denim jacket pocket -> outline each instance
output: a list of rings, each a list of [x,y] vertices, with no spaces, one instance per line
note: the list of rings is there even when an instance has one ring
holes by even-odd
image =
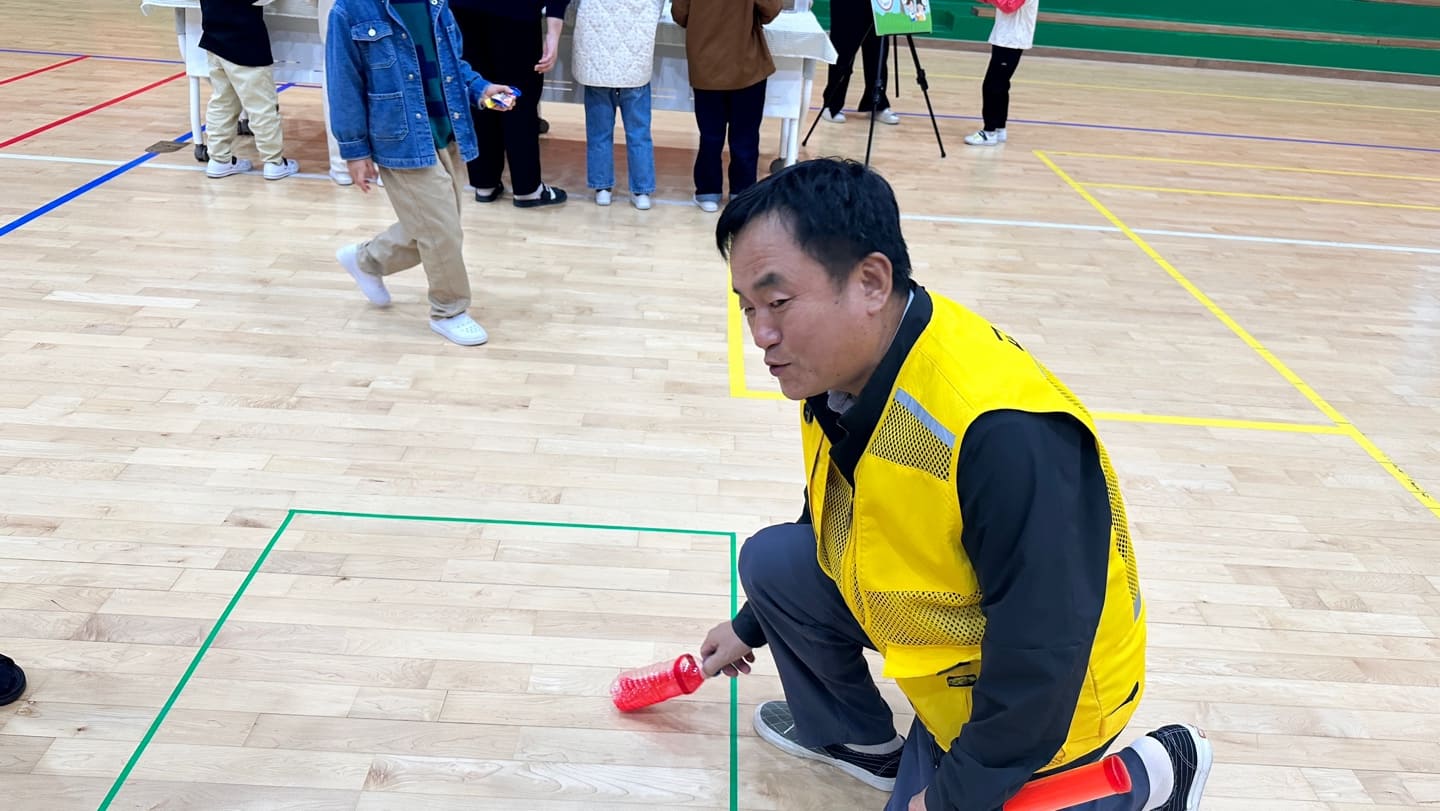
[[[398,93],[367,94],[368,115],[370,126],[370,137],[375,141],[385,141],[402,142],[408,137],[409,125],[407,120],[404,93]]]
[[[394,31],[390,21],[377,21],[357,23],[351,27],[351,39],[355,41],[366,65],[372,71],[381,71],[393,67],[397,60],[396,48],[394,42]]]

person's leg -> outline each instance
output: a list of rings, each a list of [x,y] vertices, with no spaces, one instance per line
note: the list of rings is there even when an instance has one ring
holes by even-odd
[[[502,116],[512,114],[479,107],[471,110],[478,146],[477,157],[467,163],[468,182],[476,189],[475,198],[477,202],[494,202],[502,192],[501,180],[506,158]],[[480,12],[459,8],[451,8],[460,29],[463,41],[463,59],[491,83],[508,84],[500,71],[501,65],[498,44],[503,42],[503,35],[493,27],[500,18]]]
[[[913,722],[906,737],[891,797],[884,811],[908,811],[910,799],[927,788],[933,781],[935,773],[944,754],[927,728],[917,718]]]
[[[822,112],[833,117],[844,109],[855,58],[867,33],[873,26],[871,11],[868,5],[851,2],[832,4],[832,12],[830,38],[838,56],[837,62],[828,68],[827,81],[822,96],[824,108]]]
[[[730,193],[733,198],[757,182],[760,153],[760,139],[766,95],[767,80],[762,80],[756,84],[742,90],[730,93],[729,126],[729,142],[730,158],[729,171]]]
[[[327,92],[322,89],[322,103],[323,121],[328,152],[330,177],[339,185],[347,186],[354,182],[349,173],[348,165],[341,155],[338,143],[331,129],[331,115]],[[328,33],[329,16],[335,0],[318,0],[318,25],[321,42],[322,63],[321,68],[323,76],[323,56]]]
[[[458,151],[452,146],[436,155],[437,162],[429,167],[410,170],[378,168],[398,222],[360,247],[357,258],[361,271],[376,276],[387,276],[422,263],[429,283],[430,314],[432,319],[444,319],[464,313],[470,304],[470,288],[461,250],[463,235],[457,198]],[[461,181],[458,194],[464,194]]]
[[[236,136],[236,127],[242,107],[240,99],[229,74],[229,63],[212,53],[207,53],[212,94],[207,108],[206,129],[208,137],[209,164],[206,172],[213,177],[220,177],[250,169],[250,161],[241,162],[234,159],[233,147]]]
[[[654,193],[656,186],[656,174],[651,126],[652,114],[651,86],[647,83],[644,87],[620,89],[619,100],[625,131],[629,188],[632,195],[649,195]]]
[[[248,114],[256,148],[267,168],[267,178],[272,178],[272,167],[285,166],[283,127],[278,107],[278,97],[271,67],[244,67],[231,65],[227,68],[233,84],[244,108]]]
[[[868,20],[860,55],[864,62],[865,88],[857,108],[859,112],[869,112],[873,107],[881,111],[890,109],[891,104],[888,95],[888,63],[890,38],[877,36],[874,31],[873,20]],[[871,101],[878,82],[880,97],[878,107]]]
[[[526,20],[508,20],[504,44],[499,53],[501,68],[496,74],[505,77],[504,82],[521,91],[513,109],[502,114],[504,147],[512,185],[513,198],[517,203],[541,197],[544,191],[539,138],[539,103],[543,88],[543,75],[534,71],[543,54],[543,35],[538,18]]]
[[[1011,81],[1023,54],[1022,50],[992,46],[992,56],[982,86],[984,130],[994,132],[1005,129],[1007,124]]]
[[[722,156],[725,144],[727,120],[726,92],[695,89],[694,94],[694,112],[699,132],[699,143],[693,171],[696,199],[703,204],[710,203],[718,204],[724,193],[724,178]]]
[[[738,572],[747,600],[763,631],[795,723],[795,738],[806,747],[845,744],[876,745],[896,739],[891,708],[876,688],[863,650],[871,645],[834,583],[818,565],[813,524],[783,524],[764,528],[745,542],[739,553]]]
[[[614,185],[614,135],[616,94],[614,88],[586,86],[584,92],[584,102],[586,126],[586,159],[587,187],[594,191],[611,190]]]

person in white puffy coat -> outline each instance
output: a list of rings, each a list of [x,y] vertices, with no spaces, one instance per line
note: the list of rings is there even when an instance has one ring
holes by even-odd
[[[614,128],[617,107],[623,120],[631,201],[637,209],[649,209],[656,184],[651,125],[651,86],[657,25],[664,0],[577,0],[572,58],[575,80],[585,87],[587,158],[587,186],[595,192],[596,203],[605,207],[611,203],[614,180]]]
[[[1011,80],[1025,51],[1033,47],[1038,12],[1039,0],[1024,0],[1022,5],[1008,12],[1003,9],[1011,3],[985,0],[996,7],[995,20],[989,40],[992,47],[990,61],[982,84],[983,116],[982,129],[966,137],[964,142],[973,146],[993,146],[1006,142]]]

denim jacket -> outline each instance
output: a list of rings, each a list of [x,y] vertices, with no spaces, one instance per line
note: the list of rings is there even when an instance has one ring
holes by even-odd
[[[419,169],[436,163],[436,151],[428,116],[419,59],[404,25],[387,0],[337,0],[329,16],[325,57],[325,79],[331,115],[331,127],[344,160],[371,158],[378,164],[393,169]],[[478,154],[477,140],[470,110],[472,102],[478,104],[488,83],[462,59],[462,37],[446,0],[431,0],[430,7],[446,104],[450,112],[455,138],[463,159],[469,161]]]

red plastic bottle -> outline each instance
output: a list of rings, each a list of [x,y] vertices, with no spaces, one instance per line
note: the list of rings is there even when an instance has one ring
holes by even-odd
[[[1119,756],[1111,755],[1099,762],[1035,781],[1026,785],[1004,805],[1004,811],[1055,811],[1130,791],[1132,786],[1128,770]]]
[[[673,661],[666,661],[621,673],[612,684],[610,690],[615,705],[621,712],[629,712],[659,703],[674,697],[695,692],[704,681],[704,676],[693,655],[685,654]]]

